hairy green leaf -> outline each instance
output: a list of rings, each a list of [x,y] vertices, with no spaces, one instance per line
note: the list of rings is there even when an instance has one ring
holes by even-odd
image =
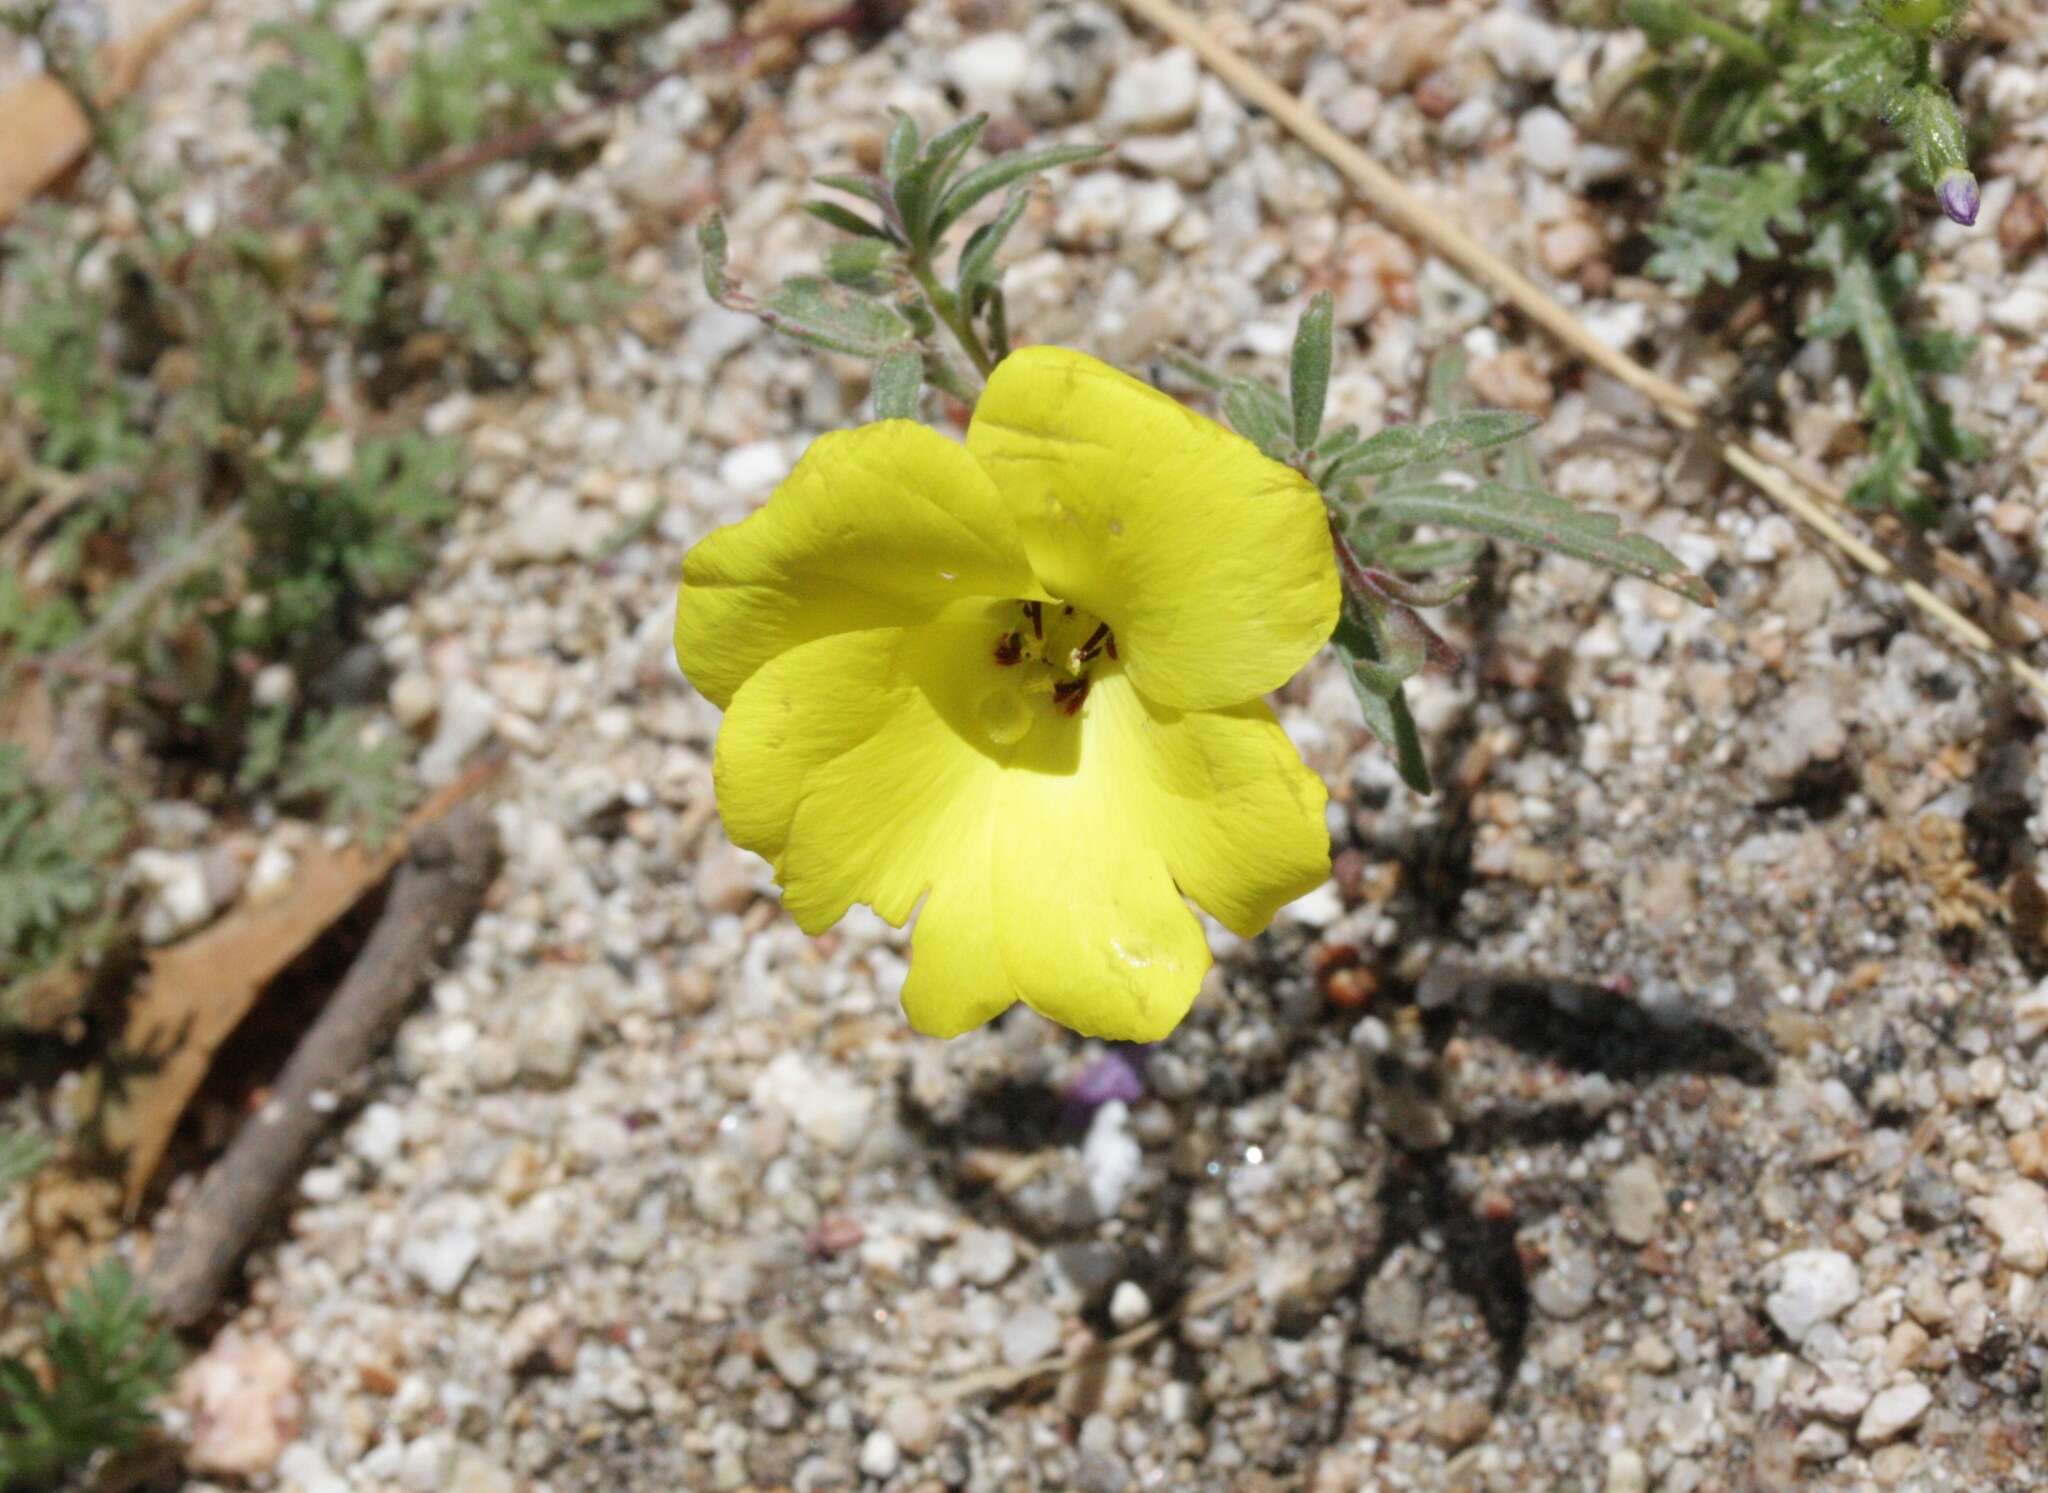
[[[995,255],[1028,206],[1029,192],[1027,187],[1020,185],[1013,189],[997,216],[979,227],[970,235],[960,255],[956,280],[959,294],[970,299],[976,287],[996,284]]]
[[[1299,319],[1290,363],[1290,390],[1293,440],[1297,450],[1312,450],[1320,435],[1333,355],[1333,296],[1326,290],[1313,296]]]
[[[1596,563],[1611,570],[1655,583],[1702,604],[1712,604],[1712,591],[1659,544],[1643,536],[1626,534],[1613,515],[1584,511],[1542,490],[1512,487],[1496,481],[1479,481],[1468,485],[1439,481],[1410,486],[1395,484],[1375,492],[1369,512],[1406,524],[1432,524],[1505,539]]]
[[[880,358],[912,338],[912,327],[895,309],[875,299],[831,284],[823,278],[800,276],[787,281],[763,302],[759,313],[775,329],[811,345],[864,357]]]
[[[915,348],[901,348],[886,355],[877,365],[872,384],[873,403],[876,419],[916,419],[924,370],[922,356]]]
[[[1798,232],[1806,222],[1802,199],[1806,186],[1801,172],[1789,164],[1767,161],[1739,168],[1704,165],[1695,167],[1666,201],[1661,218],[1647,230],[1657,249],[1645,266],[1648,273],[1671,281],[1687,294],[1696,294],[1708,280],[1732,285],[1740,272],[1739,255],[1771,260],[1781,252],[1772,231]]]
[[[1230,424],[1268,456],[1283,458],[1289,449],[1288,423],[1290,416],[1289,407],[1276,390],[1263,382],[1246,378],[1229,380],[1224,390],[1223,409]]]
[[[1341,615],[1331,645],[1351,680],[1367,729],[1394,753],[1397,770],[1405,783],[1415,792],[1429,794],[1433,786],[1419,732],[1405,701],[1404,674],[1384,662],[1386,646],[1372,624],[1348,606]]]
[[[1067,145],[1049,147],[997,157],[959,178],[944,196],[933,219],[931,232],[935,239],[983,198],[1024,178],[1064,165],[1092,159],[1102,154],[1106,147],[1097,145]]]

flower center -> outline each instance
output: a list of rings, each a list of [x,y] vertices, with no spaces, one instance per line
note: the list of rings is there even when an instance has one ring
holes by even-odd
[[[1107,623],[1076,607],[1056,602],[1018,601],[996,609],[998,628],[988,655],[1000,673],[982,696],[978,714],[992,740],[1004,746],[1022,739],[1045,709],[1069,718],[1078,715],[1086,701],[1095,669],[1117,660],[1116,641]]]

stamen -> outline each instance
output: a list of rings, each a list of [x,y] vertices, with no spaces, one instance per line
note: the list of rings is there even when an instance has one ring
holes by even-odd
[[[1055,685],[1053,691],[1054,704],[1070,717],[1078,713],[1089,692],[1090,682],[1086,677],[1063,681]]]
[[[1024,607],[1031,623],[1034,638],[1042,641],[1044,636],[1042,614],[1042,604],[1036,601],[1024,602]]]
[[[1110,660],[1115,661],[1119,658],[1116,642],[1112,634],[1105,641],[1107,655]]]
[[[1022,641],[1021,634],[1015,631],[1009,631],[998,638],[994,652],[994,659],[1001,666],[1011,666],[1020,662],[1022,657]]]
[[[1113,652],[1113,643],[1110,638],[1110,630],[1107,623],[1101,623],[1076,653],[1076,661],[1083,663],[1093,659],[1108,644]]]

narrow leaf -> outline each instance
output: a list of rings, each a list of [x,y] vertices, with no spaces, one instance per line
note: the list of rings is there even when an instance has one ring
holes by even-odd
[[[1278,393],[1269,386],[1251,379],[1232,379],[1226,386],[1223,399],[1224,412],[1231,425],[1267,455],[1278,457],[1287,449],[1286,423],[1288,412]]]
[[[998,157],[961,177],[944,197],[932,222],[933,235],[941,234],[983,198],[1025,177],[1061,166],[1091,159],[1103,153],[1106,147],[1097,145],[1065,145]]]
[[[881,177],[870,173],[855,174],[821,173],[810,178],[814,185],[844,192],[885,208],[893,204],[887,181]]]
[[[877,366],[872,382],[872,395],[876,419],[916,419],[923,376],[923,357],[915,348],[899,348],[885,356]]]
[[[1298,321],[1290,368],[1290,389],[1293,439],[1297,451],[1314,448],[1321,429],[1333,355],[1333,296],[1326,290],[1314,295]]]
[[[884,147],[883,172],[889,182],[895,183],[910,169],[916,158],[919,144],[919,133],[913,119],[906,113],[895,111],[895,120]]]
[[[1029,200],[1029,188],[1020,184],[1013,189],[999,214],[971,234],[961,254],[957,274],[957,287],[963,299],[969,297],[974,287],[995,282],[994,256],[1027,207]]]
[[[1405,783],[1415,792],[1428,794],[1433,788],[1418,729],[1406,704],[1403,682],[1380,661],[1381,646],[1370,627],[1347,608],[1340,618],[1332,646],[1351,679],[1367,729],[1394,753],[1397,770]]]
[[[1657,584],[1706,606],[1714,600],[1710,589],[1661,546],[1646,537],[1624,533],[1614,515],[1579,510],[1566,501],[1538,489],[1512,487],[1500,482],[1481,482],[1469,485],[1438,482],[1388,488],[1374,494],[1370,512],[1409,524],[1434,524],[1505,539],[1581,559]]]
[[[776,329],[815,346],[865,357],[881,358],[911,338],[911,325],[894,309],[874,299],[844,289],[819,278],[805,276],[791,279],[765,300],[760,313]]]
[[[698,241],[702,258],[702,272],[707,292],[713,300],[722,303],[726,300],[729,290],[726,274],[728,240],[721,214],[714,212],[709,214],[699,226]]]
[[[803,211],[833,227],[847,233],[862,237],[887,240],[894,236],[882,226],[872,223],[839,204],[821,200],[812,200],[803,204]]]

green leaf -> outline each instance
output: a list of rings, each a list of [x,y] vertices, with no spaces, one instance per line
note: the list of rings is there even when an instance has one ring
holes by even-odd
[[[1371,624],[1346,607],[1340,618],[1332,644],[1353,685],[1367,729],[1394,753],[1397,770],[1405,783],[1416,793],[1429,794],[1433,787],[1419,732],[1405,701],[1404,676],[1383,663],[1385,648]]]
[[[1449,416],[1424,426],[1392,426],[1340,453],[1323,474],[1326,486],[1360,476],[1383,476],[1409,467],[1453,463],[1477,452],[1508,444],[1530,433],[1541,421],[1526,412],[1479,410]]]
[[[895,236],[882,226],[872,223],[839,204],[821,200],[811,200],[802,204],[802,210],[817,219],[844,232],[857,236],[892,241]]]
[[[1767,161],[1738,168],[1709,165],[1696,165],[1666,201],[1661,219],[1647,230],[1657,249],[1645,266],[1648,274],[1669,280],[1687,294],[1697,294],[1709,279],[1731,286],[1740,272],[1739,254],[1762,260],[1775,259],[1780,252],[1772,231],[1798,232],[1805,226],[1804,177],[1799,170],[1783,162]]]
[[[1293,439],[1297,451],[1313,449],[1320,434],[1333,356],[1333,296],[1326,290],[1314,295],[1299,319],[1290,363],[1290,390]]]
[[[916,419],[924,369],[922,356],[915,348],[900,348],[888,354],[878,363],[872,382],[872,395],[876,419]]]
[[[976,286],[994,284],[996,280],[995,255],[1028,206],[1029,192],[1027,187],[1019,186],[1013,189],[997,216],[975,230],[969,237],[960,256],[956,282],[959,293],[964,300],[970,299]]]
[[[932,235],[936,238],[983,198],[1023,178],[1065,165],[1092,159],[1103,153],[1106,147],[1097,145],[1067,145],[1005,155],[990,161],[961,177],[944,196],[932,221]]]
[[[816,347],[878,359],[913,338],[910,324],[893,308],[873,298],[833,285],[823,278],[804,276],[791,278],[765,300],[759,314],[779,331]]]
[[[1475,562],[1484,548],[1483,541],[1468,539],[1445,539],[1392,545],[1380,549],[1370,557],[1377,567],[1393,572],[1410,574],[1467,568]]]
[[[894,179],[894,201],[909,240],[913,247],[929,248],[938,237],[932,219],[946,185],[958,163],[987,123],[987,115],[977,115],[936,137],[913,167]]]
[[[906,113],[895,111],[895,120],[884,146],[883,159],[883,174],[891,184],[900,179],[918,157],[919,133],[914,120]],[[820,176],[819,180],[829,185],[837,184]]]
[[[11,1132],[0,1132],[0,1201],[38,1171],[49,1158],[49,1149],[38,1139],[28,1135]]]
[[[1463,485],[1443,481],[1391,486],[1374,494],[1368,513],[1407,524],[1432,524],[1505,539],[1577,558],[1657,584],[1704,605],[1713,603],[1712,591],[1664,548],[1646,537],[1624,533],[1614,515],[1584,511],[1540,489],[1519,488],[1491,480]]]
[[[1964,127],[1954,102],[1945,88],[1934,82],[1923,82],[1894,96],[1889,113],[1892,124],[1905,141],[1919,175],[1930,189],[1935,188],[1950,171],[1967,170],[1967,151]]]
[[[702,273],[707,292],[714,301],[724,304],[730,292],[727,276],[728,239],[721,215],[715,211],[707,215],[699,227],[697,236],[702,262]]]
[[[834,283],[855,291],[882,292],[890,287],[890,277],[884,272],[893,257],[889,246],[876,239],[862,239],[851,242],[833,244],[826,251],[825,260],[827,275]]]
[[[1268,456],[1282,458],[1288,450],[1288,406],[1271,386],[1253,379],[1240,378],[1229,381],[1224,390],[1223,409],[1232,426]]]

